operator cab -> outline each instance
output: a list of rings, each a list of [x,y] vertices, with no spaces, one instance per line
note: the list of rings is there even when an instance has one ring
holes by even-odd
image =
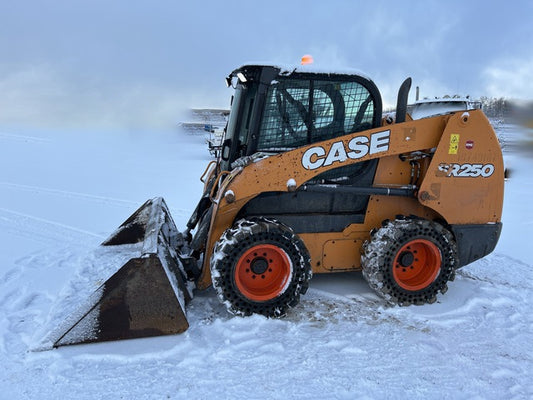
[[[274,66],[258,65],[247,65],[234,70],[226,79],[228,85],[236,88],[221,153],[221,170],[230,170],[233,162],[242,157],[260,153],[274,154],[287,151],[309,144],[380,126],[382,114],[382,103],[380,94],[375,84],[369,79],[361,75],[312,71],[311,67],[300,67],[289,70]]]

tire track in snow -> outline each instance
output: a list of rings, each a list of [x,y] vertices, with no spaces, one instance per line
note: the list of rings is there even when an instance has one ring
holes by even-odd
[[[32,239],[44,243],[85,243],[88,238],[98,238],[100,241],[106,238],[104,236],[56,222],[11,210],[0,208],[0,228],[5,232],[15,235]]]
[[[20,142],[47,143],[52,142],[52,140],[51,139],[32,136],[14,134],[4,133],[5,132],[0,132],[0,140],[7,140]]]
[[[30,185],[19,184],[10,182],[0,182],[0,186],[20,191],[33,192],[39,194],[47,194],[72,199],[80,199],[90,201],[99,204],[107,204],[135,210],[143,203],[136,201],[116,198],[105,196],[101,196],[78,192]],[[172,207],[170,209],[172,215],[181,216],[189,216],[192,210],[184,209],[176,209]]]
[[[138,203],[134,201],[115,198],[105,196],[91,195],[91,194],[51,188],[7,182],[0,182],[0,185],[5,187],[17,190],[30,192],[48,194],[69,198],[76,198],[100,203],[118,205],[127,207],[134,206],[138,206]]]

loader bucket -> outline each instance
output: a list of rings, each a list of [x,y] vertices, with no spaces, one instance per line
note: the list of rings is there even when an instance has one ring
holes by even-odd
[[[187,280],[178,249],[183,248],[184,242],[173,221],[163,198],[156,198],[146,202],[113,233],[102,245],[107,246],[128,246],[137,249],[129,260],[98,288],[89,299],[48,341],[55,347],[66,345],[146,337],[180,333],[188,329],[185,307],[192,297],[192,285]],[[130,246],[136,243],[140,245]]]

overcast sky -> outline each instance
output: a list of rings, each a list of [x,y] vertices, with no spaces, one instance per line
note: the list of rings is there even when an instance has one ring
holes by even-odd
[[[421,95],[430,97],[452,94],[533,98],[533,0],[490,1],[357,1],[353,0],[293,1],[289,0],[247,1],[216,0],[176,1],[93,0],[19,1],[1,0],[0,8],[0,126],[15,125],[87,127],[99,125],[136,127],[171,126],[183,118],[182,110],[192,107],[228,107],[231,93],[224,85],[224,77],[235,67],[250,61],[290,64],[298,64],[302,54],[312,54],[318,68],[353,68],[363,71],[374,80],[382,92],[385,104],[394,104],[397,90],[404,78],[411,75],[414,86],[420,86]]]

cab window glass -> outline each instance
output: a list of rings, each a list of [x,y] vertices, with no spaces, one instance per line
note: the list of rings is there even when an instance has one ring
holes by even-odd
[[[288,80],[273,83],[269,89],[259,133],[258,150],[262,150],[281,151],[301,146],[308,143],[309,120],[309,105],[310,81]]]
[[[259,133],[258,151],[282,151],[371,128],[374,115],[374,104],[372,96],[364,86],[356,82],[330,81],[314,81],[286,79],[270,85]]]

